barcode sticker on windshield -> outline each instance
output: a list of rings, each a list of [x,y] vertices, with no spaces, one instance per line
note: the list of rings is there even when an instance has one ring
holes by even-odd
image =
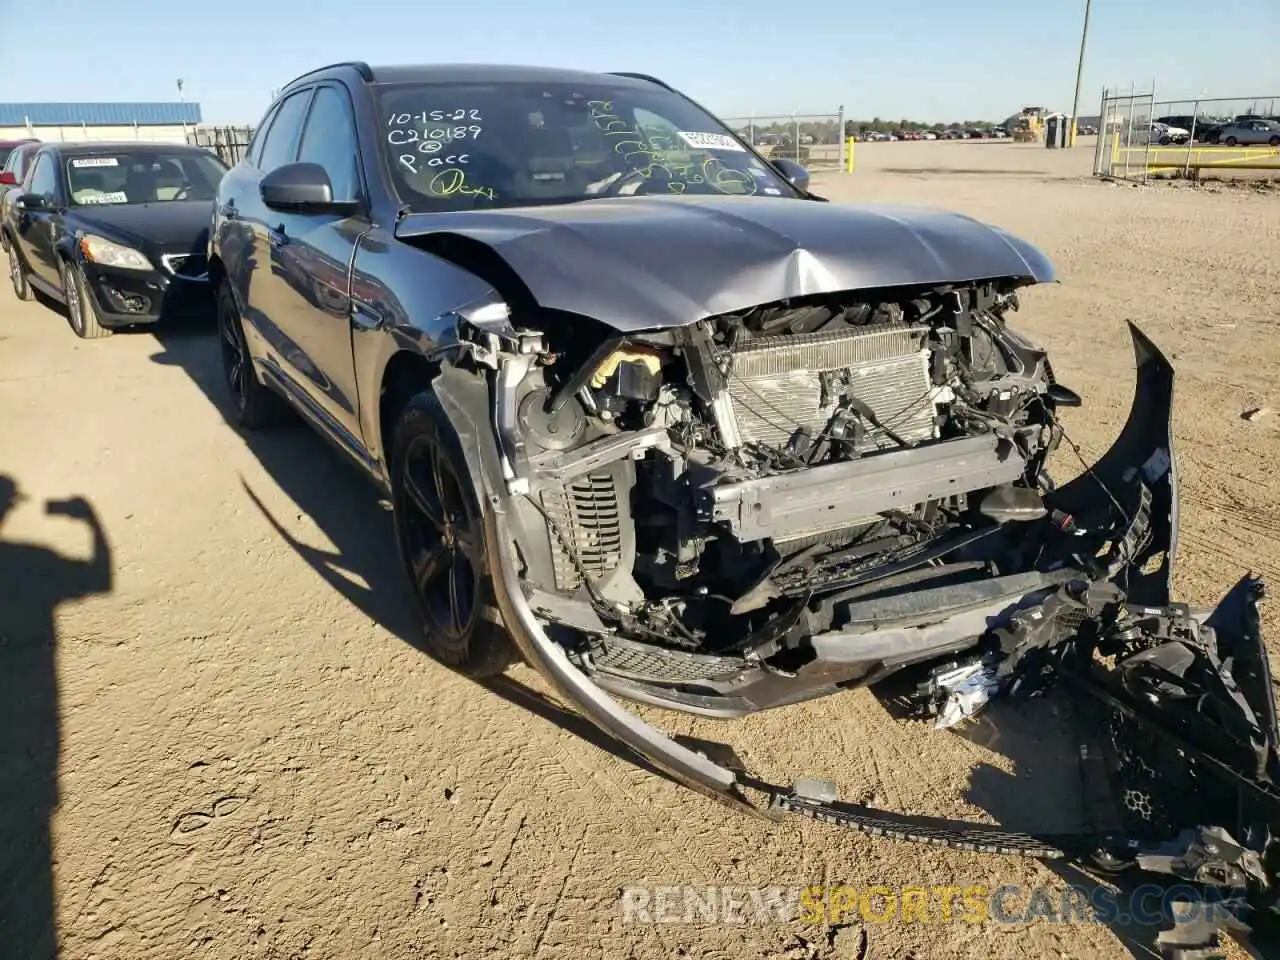
[[[118,166],[118,160],[114,157],[92,157],[88,158],[79,158],[71,160],[71,165],[76,168],[95,167],[114,167]]]
[[[732,137],[724,134],[697,132],[678,131],[679,137],[689,146],[699,149],[714,150],[729,150],[745,152],[744,146]]]

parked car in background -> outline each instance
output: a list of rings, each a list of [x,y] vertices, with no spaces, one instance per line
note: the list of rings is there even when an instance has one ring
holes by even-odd
[[[1216,120],[1210,121],[1202,119],[1196,126],[1193,136],[1194,141],[1198,143],[1215,145],[1219,143],[1222,131],[1231,124],[1227,121]]]
[[[20,192],[14,194],[1,227],[7,235],[9,272],[18,299],[29,299],[35,289],[65,304],[74,333],[83,338],[99,338],[119,328],[213,309],[206,264],[208,232],[216,188],[227,167],[201,147],[139,142],[43,144],[35,153]]]
[[[1275,121],[1263,119],[1254,119],[1224,126],[1218,133],[1218,141],[1228,146],[1243,145],[1261,145],[1280,146],[1280,124]]]
[[[0,170],[4,167],[11,152],[18,147],[24,144],[35,142],[34,138],[24,138],[15,140],[4,140],[0,139]]]
[[[1198,118],[1193,115],[1171,115],[1155,118],[1154,123],[1184,129],[1190,131],[1194,125],[1198,127],[1205,125],[1207,118],[1202,116]]]
[[[1190,130],[1156,121],[1151,124],[1149,136],[1151,141],[1161,145],[1184,144],[1190,141]]]
[[[7,198],[19,188],[29,167],[29,161],[40,144],[37,139],[13,141],[0,141],[0,225],[4,222]],[[7,235],[0,229],[0,250],[8,252]]]

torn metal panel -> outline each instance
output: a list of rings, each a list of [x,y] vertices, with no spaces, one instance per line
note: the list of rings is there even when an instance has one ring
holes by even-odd
[[[847,290],[964,282],[1001,277],[1025,278],[1027,282],[1052,282],[1055,272],[1044,254],[1026,241],[962,215],[923,207],[819,204],[750,197],[677,197],[637,196],[549,206],[406,215],[396,226],[396,236],[403,239],[433,235],[461,235],[486,244],[503,258],[542,306],[596,318],[623,332],[673,327],[772,301]]]

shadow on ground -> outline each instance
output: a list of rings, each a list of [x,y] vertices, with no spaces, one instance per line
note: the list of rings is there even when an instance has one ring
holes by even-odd
[[[416,649],[425,652],[420,625],[395,545],[391,514],[380,505],[376,490],[345,457],[306,425],[300,423],[267,430],[240,432],[244,442],[280,488],[320,529],[335,549],[322,550],[300,541],[281,524],[248,483],[241,480],[247,497],[281,538],[330,585],[365,615]],[[152,357],[154,362],[183,369],[222,413],[229,412],[214,322],[199,325],[188,325],[153,332],[163,349]],[[632,750],[556,700],[508,675],[479,684],[494,694],[628,762],[665,777]]]
[[[91,534],[92,554],[87,560],[67,556],[40,544],[5,540],[4,524],[12,510],[27,499],[13,478],[0,474],[0,943],[5,957],[47,958],[57,956],[50,819],[59,801],[58,772],[61,733],[57,676],[56,608],[64,602],[111,591],[113,579],[110,546],[93,506],[81,497],[44,502],[44,514],[86,526]]]

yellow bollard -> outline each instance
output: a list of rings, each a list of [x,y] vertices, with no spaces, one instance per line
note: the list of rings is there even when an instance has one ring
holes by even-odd
[[[855,158],[854,153],[856,140],[850,136],[847,140],[847,149],[846,172],[853,173],[855,168]]]

